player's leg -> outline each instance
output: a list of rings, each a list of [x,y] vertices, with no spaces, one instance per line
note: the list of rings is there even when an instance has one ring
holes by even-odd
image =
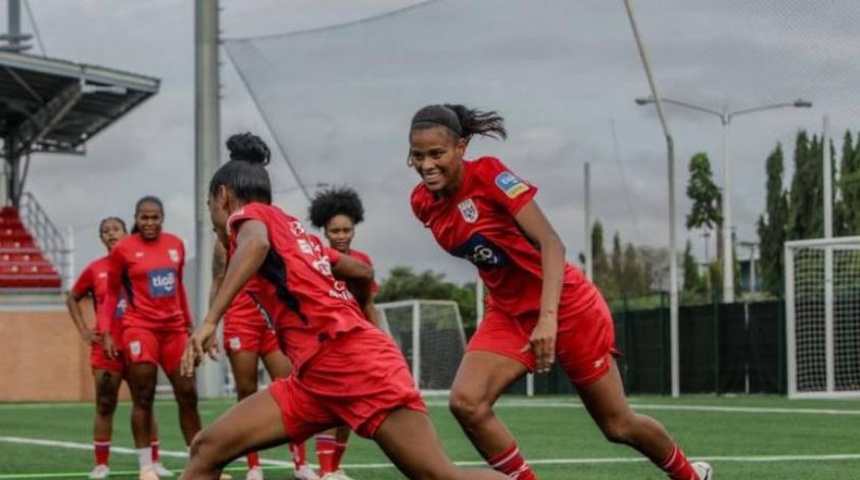
[[[157,380],[157,367],[154,363],[143,362],[129,365],[128,380],[133,402],[131,418],[132,430],[135,446],[138,452],[139,462],[141,473],[141,478],[153,478],[149,473],[152,469],[150,442],[150,426],[152,422],[154,398]]]
[[[437,434],[427,414],[405,408],[401,408],[390,413],[377,430],[373,438],[389,458],[406,477],[413,480],[511,480],[507,475],[488,469],[464,469],[456,467],[443,451]]]
[[[208,426],[197,434],[191,444],[189,461],[182,473],[181,480],[218,480],[222,468],[235,459],[252,451],[256,451],[285,443],[287,439],[280,408],[267,389],[252,395],[235,405],[212,424]]]
[[[518,474],[520,480],[531,480],[536,478],[521,453],[514,437],[494,412],[493,406],[504,390],[516,380],[525,374],[534,363],[534,355],[530,352],[522,352],[523,347],[528,344],[529,334],[521,325],[519,319],[512,318],[497,310],[489,308],[478,330],[470,341],[468,350],[461,363],[454,381],[449,399],[450,409],[473,444],[481,455],[495,469],[508,475]]]
[[[280,351],[275,333],[268,329],[264,333],[262,342],[260,349],[262,355],[263,363],[271,379],[286,378],[292,373],[293,368],[292,364],[286,355]],[[289,444],[290,455],[294,464],[294,478],[301,480],[317,480],[319,476],[307,462],[307,458],[305,442],[293,443]]]
[[[688,461],[678,446],[663,426],[653,418],[633,412],[627,401],[618,369],[614,359],[610,359],[611,365],[609,370],[602,378],[587,386],[578,389],[582,402],[605,436],[609,441],[628,445],[639,451],[665,472],[672,480],[698,480],[700,475],[695,466]],[[703,464],[697,468],[711,470]],[[710,479],[710,473],[701,480]]]
[[[121,384],[122,376],[120,372],[110,370],[94,366],[92,373],[94,378],[96,397],[95,401],[96,405],[94,419],[93,430],[95,465],[89,476],[92,480],[106,478],[109,474],[109,463],[112,434],[113,417],[116,409],[119,389]],[[93,347],[100,349],[101,345],[97,344]]]
[[[155,413],[153,410],[152,420],[150,426],[150,451],[154,470],[158,476],[162,478],[167,477],[171,477],[175,474],[163,465],[160,459],[160,433],[158,424]]]
[[[241,401],[257,392],[258,388],[258,371],[257,369],[259,357],[255,351],[249,351],[234,350],[229,353],[229,361],[233,375],[238,400]],[[247,453],[246,458],[249,473],[248,471],[247,480],[254,480],[263,476],[260,469],[259,454],[257,451]]]
[[[627,401],[619,371],[612,355],[615,350],[614,328],[608,307],[602,299],[589,310],[570,319],[560,318],[560,329],[557,339],[557,351],[559,363],[577,389],[581,400],[608,441],[629,445],[639,451],[665,472],[672,480],[699,480],[700,475],[688,460],[663,426],[653,418],[633,412]],[[702,480],[710,479],[710,466],[707,473]]]
[[[190,377],[181,375],[180,364],[188,339],[188,334],[184,332],[172,332],[160,335],[160,363],[172,386],[178,408],[180,427],[187,445],[190,445],[193,438],[201,430],[201,421],[197,407],[198,399],[195,376]]]

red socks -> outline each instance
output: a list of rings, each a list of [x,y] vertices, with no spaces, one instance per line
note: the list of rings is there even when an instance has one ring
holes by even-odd
[[[249,470],[260,466],[259,457],[258,452],[255,452],[246,454],[246,458]]]
[[[663,471],[667,473],[668,477],[673,480],[699,480],[698,476],[691,464],[680,449],[677,444],[674,444],[667,458],[659,466]]]
[[[104,440],[94,439],[93,445],[94,449],[95,459],[96,465],[108,465],[109,461],[110,451],[110,447],[111,443],[110,439]]]
[[[158,463],[160,458],[159,447],[159,438],[150,439],[151,457],[153,463]]]
[[[320,474],[321,476],[335,471],[334,459],[337,448],[337,443],[335,437],[330,435],[319,435],[315,437],[317,455],[320,466]]]
[[[297,470],[306,464],[306,447],[304,442],[299,444],[290,443],[289,447],[292,459],[294,463],[295,469]]]
[[[537,478],[521,454],[516,443],[505,451],[495,456],[488,459],[488,462],[493,469],[508,476],[513,479],[518,480],[537,480]]]

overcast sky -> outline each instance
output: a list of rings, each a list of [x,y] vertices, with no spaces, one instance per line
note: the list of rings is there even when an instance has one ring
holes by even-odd
[[[408,210],[408,193],[419,178],[405,167],[406,135],[410,114],[423,104],[450,101],[502,112],[511,133],[508,142],[475,141],[469,155],[495,154],[540,188],[538,200],[562,236],[573,259],[584,241],[583,162],[592,162],[593,215],[625,241],[662,247],[668,240],[665,145],[653,108],[637,107],[632,100],[649,92],[621,0],[468,0],[431,2],[392,16],[312,33],[277,34],[318,29],[375,16],[422,2],[403,0],[222,0],[222,30],[226,39],[267,36],[258,40],[228,42],[272,127],[270,131],[225,51],[222,55],[222,128],[224,135],[249,130],[263,135],[277,152],[273,133],[306,182],[351,183],[364,195],[368,212],[354,245],[372,255],[382,278],[394,264],[437,269],[459,282],[474,277],[470,265],[444,255]],[[742,109],[804,97],[816,103],[812,110],[781,110],[735,118],[731,127],[732,205],[739,240],[755,240],[754,224],[764,205],[764,158],[781,141],[789,158],[795,132],[800,128],[820,130],[822,115],[829,113],[836,132],[860,126],[856,80],[860,77],[858,7],[855,0],[694,0],[637,0],[634,5],[662,95],[718,109]],[[130,220],[136,198],[155,193],[166,201],[166,228],[182,236],[193,250],[193,147],[194,141],[193,2],[188,0],[42,0],[31,3],[48,56],[121,69],[161,78],[161,92],[88,143],[86,157],[34,155],[28,186],[59,226],[74,226],[78,269],[103,253],[95,231],[98,219],[113,214]],[[671,108],[667,111],[677,145],[680,240],[691,239],[701,257],[704,243],[700,233],[683,231],[683,215],[690,209],[683,195],[688,157],[701,149],[711,156],[718,184],[722,184],[720,124],[718,118]],[[295,188],[296,181],[278,152],[270,169],[276,190]],[[296,190],[275,196],[284,207],[304,218],[307,204]]]

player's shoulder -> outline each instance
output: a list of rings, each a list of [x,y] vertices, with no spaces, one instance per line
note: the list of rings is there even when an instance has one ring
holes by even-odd
[[[472,160],[466,161],[466,170],[467,174],[477,178],[481,184],[492,184],[497,183],[498,178],[506,174],[511,174],[510,169],[505,165],[503,161],[496,157],[490,156],[485,156]]]
[[[372,262],[370,256],[366,253],[360,250],[352,248],[350,250],[349,256],[368,264],[372,266]]]
[[[423,182],[419,182],[413,189],[410,198],[410,202],[414,215],[420,220],[424,221],[429,206],[434,200],[434,194],[425,186]]]
[[[167,232],[162,232],[162,240],[170,247],[177,245],[184,246],[183,240],[178,236],[174,234]]]
[[[110,256],[107,255],[97,258],[92,261],[85,267],[83,271],[93,271],[104,270],[108,269],[109,265],[109,257]]]
[[[139,234],[134,234],[134,233],[125,236],[117,241],[112,248],[110,253],[107,255],[109,256],[117,254],[121,255],[123,253],[128,249],[140,244]]]

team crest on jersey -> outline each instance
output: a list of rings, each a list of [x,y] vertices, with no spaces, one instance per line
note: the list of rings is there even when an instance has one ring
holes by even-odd
[[[229,345],[231,349],[231,350],[236,351],[241,349],[241,341],[240,337],[231,337],[229,340]]]
[[[476,206],[473,200],[470,198],[459,203],[458,207],[463,218],[467,223],[475,223],[478,218],[478,211]]]
[[[139,357],[141,353],[141,343],[138,341],[133,341],[129,343],[131,355],[135,357]]]
[[[180,259],[179,253],[177,249],[168,249],[167,253],[171,261],[175,263],[179,263]]]
[[[517,198],[521,194],[529,190],[529,186],[510,172],[504,171],[499,174],[495,179],[495,184],[511,199]]]
[[[314,249],[310,242],[300,237],[297,241],[301,251],[305,254],[309,255],[313,255],[314,253]]]

